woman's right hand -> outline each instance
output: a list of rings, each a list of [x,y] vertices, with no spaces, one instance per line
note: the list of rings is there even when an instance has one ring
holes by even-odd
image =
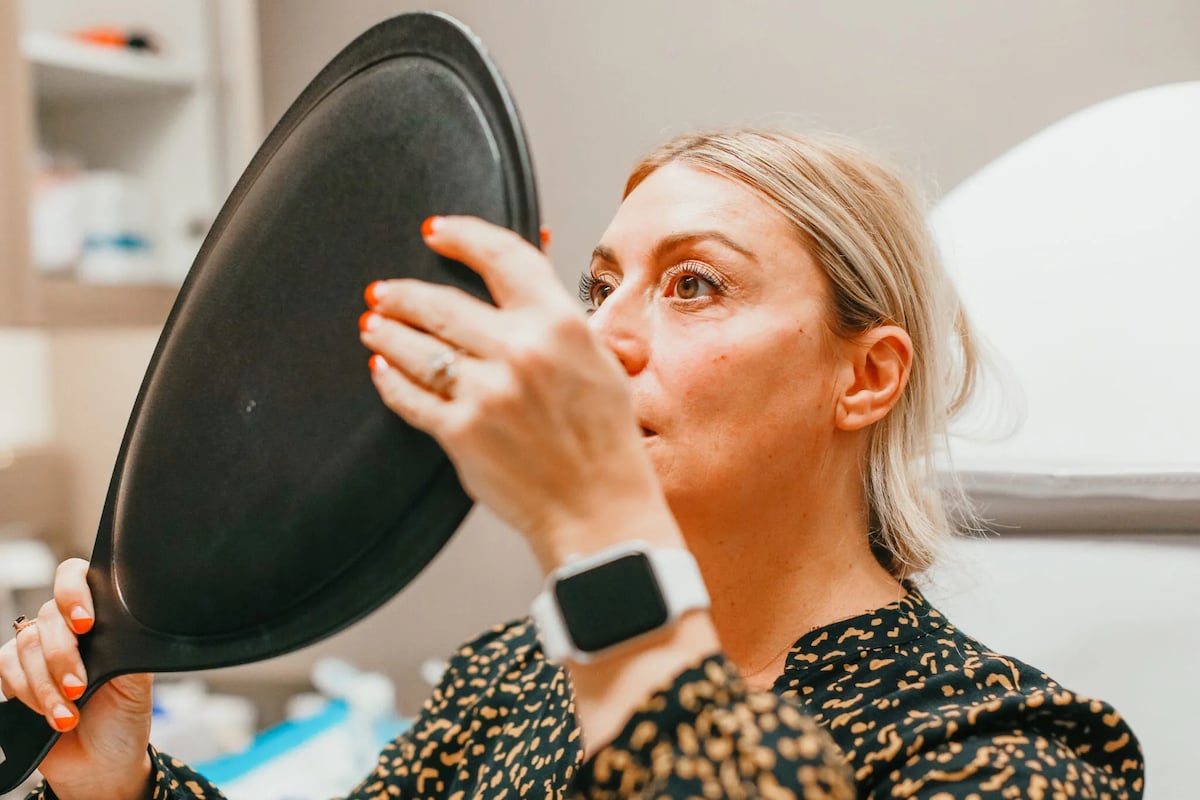
[[[77,798],[148,798],[151,763],[148,750],[152,703],[152,675],[126,675],[109,681],[90,696],[82,714],[72,701],[83,695],[87,678],[78,648],[78,637],[91,630],[94,619],[93,602],[86,580],[87,561],[71,558],[58,566],[54,588],[54,599],[43,605],[34,623],[0,647],[0,686],[7,701],[16,699],[45,716],[47,723],[63,734],[38,767],[61,800]]]

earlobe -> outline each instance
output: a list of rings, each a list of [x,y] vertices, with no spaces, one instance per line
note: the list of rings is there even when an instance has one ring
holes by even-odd
[[[838,398],[836,424],[839,429],[849,431],[865,428],[886,416],[899,399],[910,374],[913,348],[911,340],[906,331],[896,325],[883,325],[874,328],[847,344],[853,377]]]

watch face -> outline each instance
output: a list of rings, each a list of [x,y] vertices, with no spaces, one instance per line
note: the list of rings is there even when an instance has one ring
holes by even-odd
[[[558,581],[555,585],[555,594],[567,629],[578,648],[588,652],[595,652],[660,627],[668,621],[667,607],[648,557],[641,553],[633,553]]]

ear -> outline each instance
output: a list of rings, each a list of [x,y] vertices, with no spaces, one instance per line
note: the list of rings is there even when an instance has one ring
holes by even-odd
[[[895,325],[880,325],[846,343],[850,379],[837,398],[835,424],[840,430],[853,431],[867,427],[886,416],[898,400],[910,374],[913,349],[911,339],[905,330]]]

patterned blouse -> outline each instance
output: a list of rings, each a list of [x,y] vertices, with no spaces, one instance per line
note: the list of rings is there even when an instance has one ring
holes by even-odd
[[[354,800],[393,798],[687,798],[925,798],[929,800],[977,800],[1015,798],[1141,798],[1143,793],[1144,763],[1136,737],[1110,705],[1076,695],[1032,667],[993,652],[952,626],[911,584],[904,598],[878,610],[809,631],[796,642],[771,693],[750,690],[722,654],[708,656],[644,702],[614,741],[584,763],[570,687],[563,669],[543,659],[535,630],[527,619],[498,627],[459,649],[413,727],[382,751],[377,767],[349,796]],[[153,751],[155,800],[215,800],[221,793],[184,764]]]

